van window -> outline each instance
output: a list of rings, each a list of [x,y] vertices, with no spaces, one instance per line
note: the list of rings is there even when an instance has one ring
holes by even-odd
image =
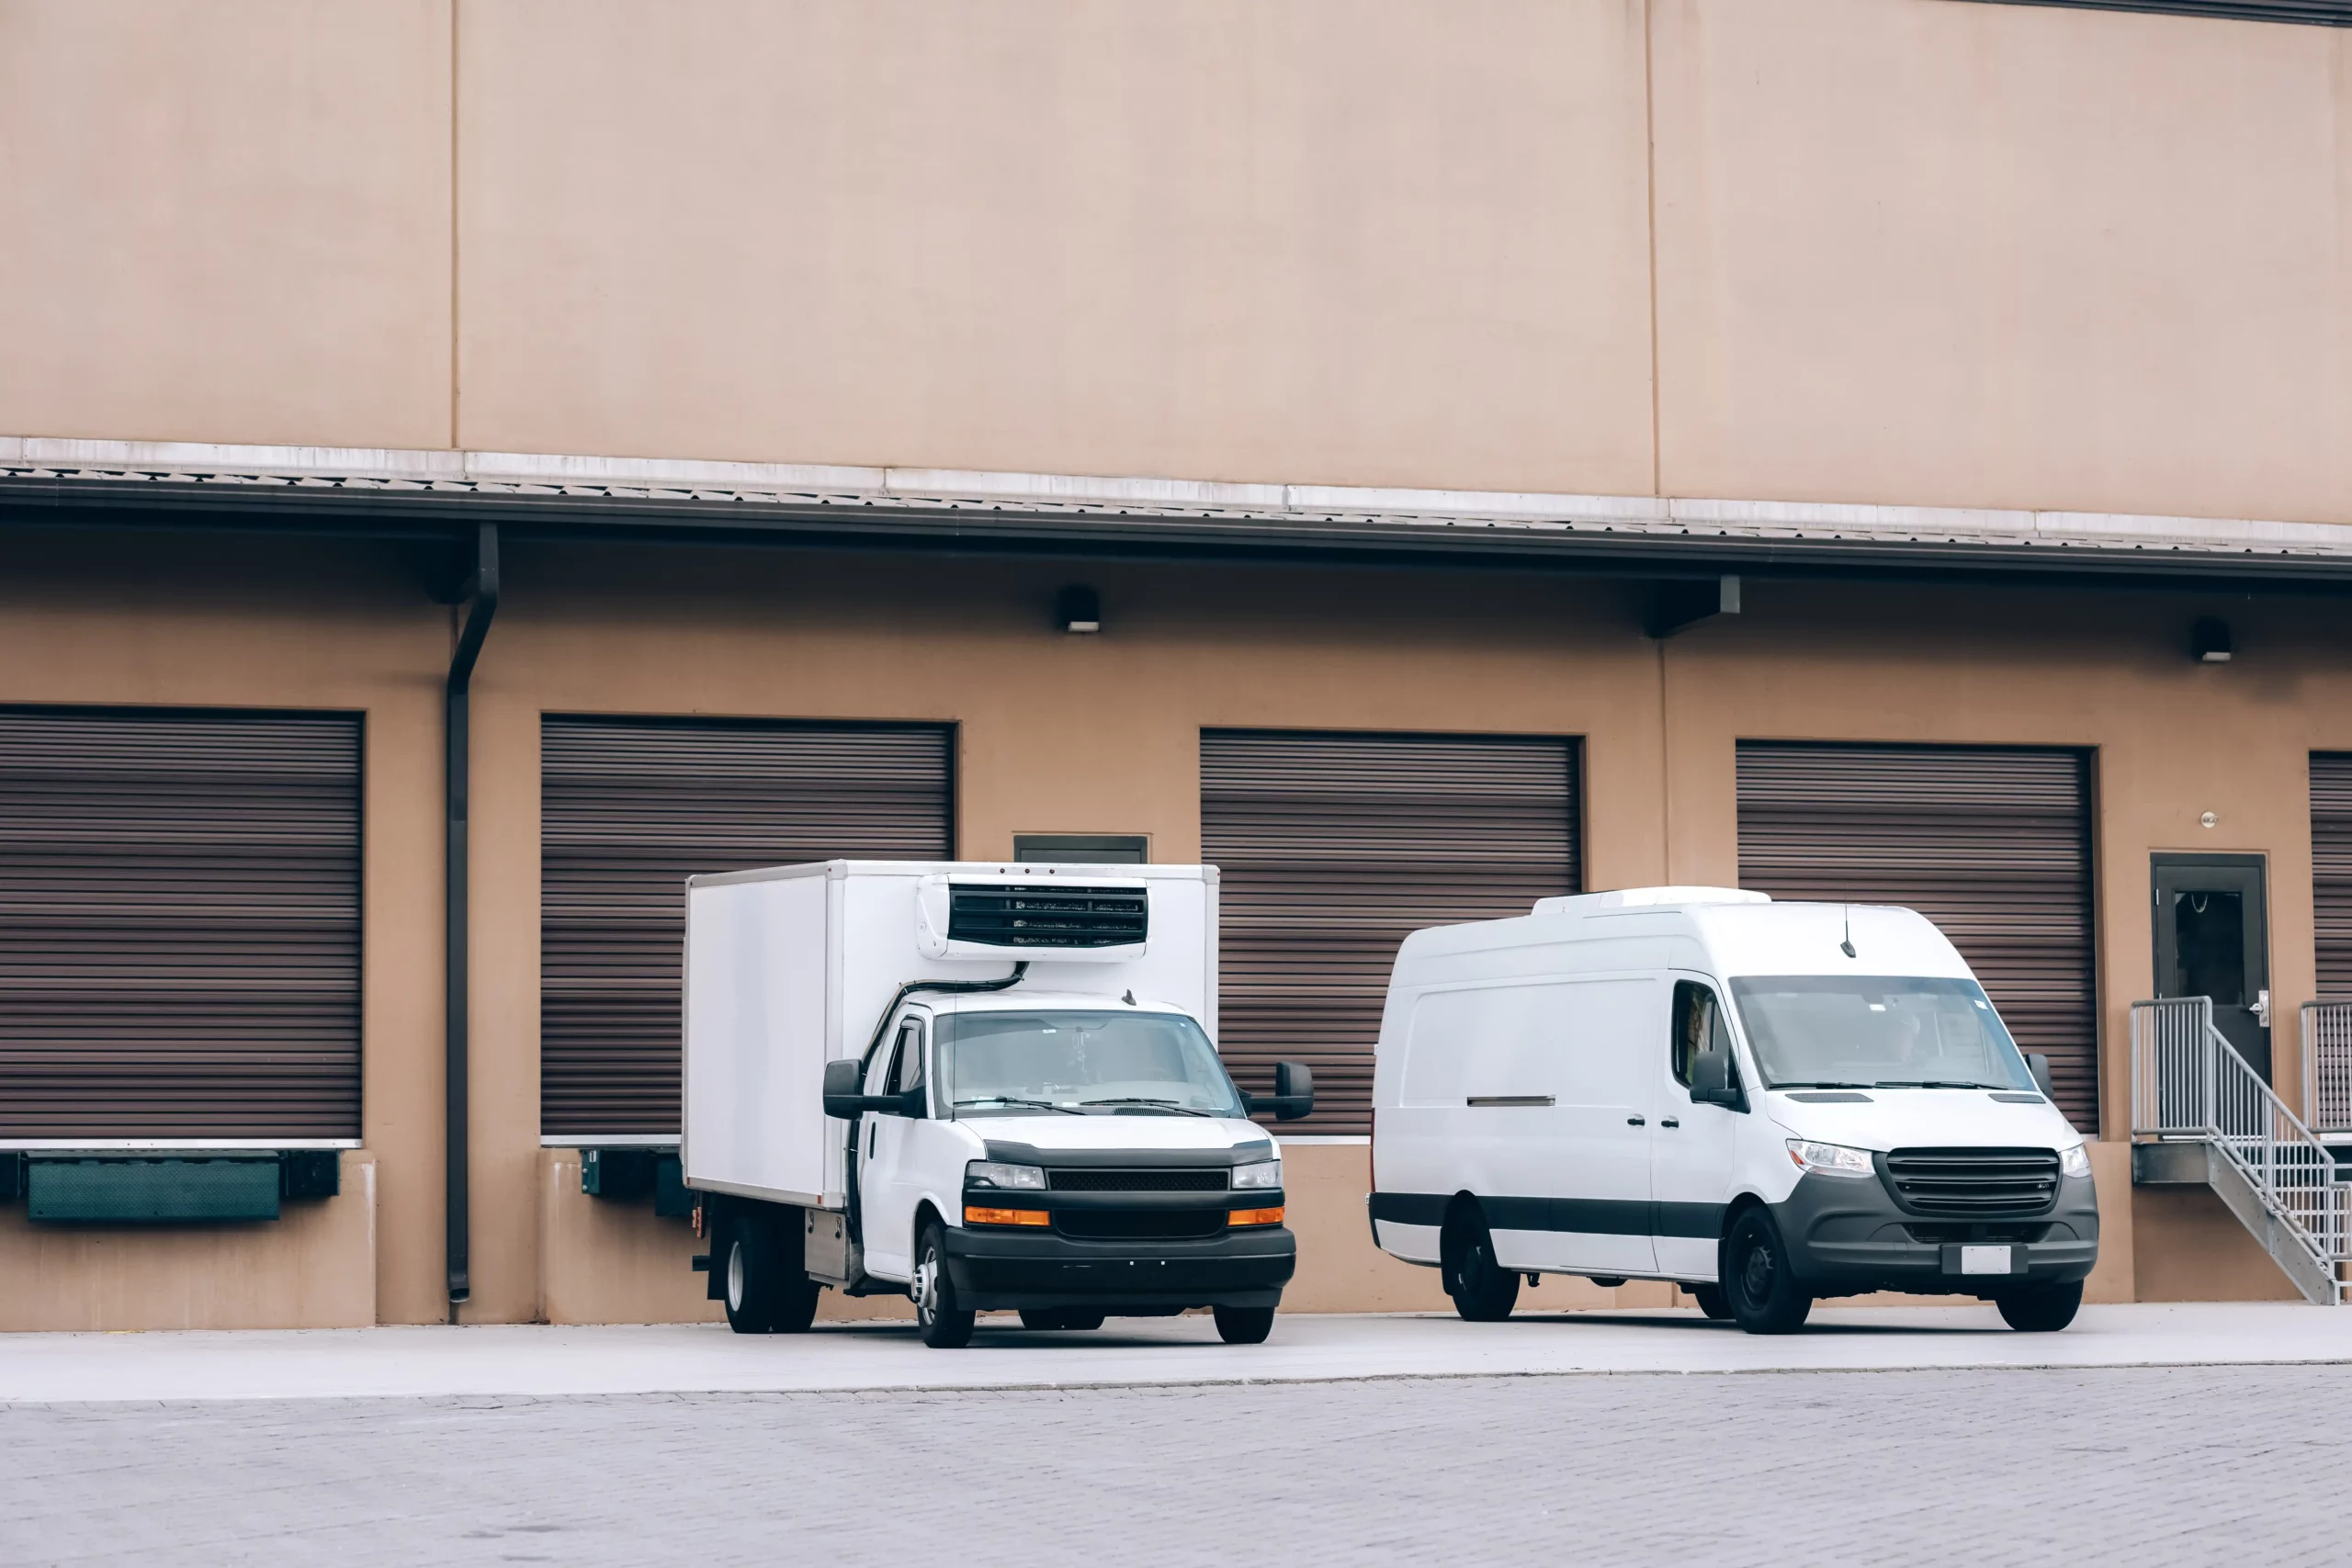
[[[889,1092],[898,1093],[920,1086],[923,1080],[922,1032],[920,1024],[910,1022],[901,1029],[896,1046],[896,1055],[889,1080]]]
[[[1698,1055],[1710,1053],[1719,1054],[1732,1060],[1726,1081],[1736,1087],[1739,1077],[1724,1011],[1713,988],[1703,984],[1688,980],[1676,982],[1673,1001],[1670,1040],[1670,1065],[1674,1079],[1687,1089],[1692,1084],[1691,1063]]]
[[[1552,1096],[1558,1105],[1624,1105],[1642,1100],[1640,1083],[1659,1021],[1652,1015],[1659,987],[1647,978],[1498,986],[1425,993],[1414,1007],[1399,1099],[1402,1105],[1461,1107],[1470,1096]]]
[[[2025,1061],[1984,992],[1973,980],[1941,977],[1774,976],[1736,978],[1730,983],[1750,1045],[1769,1088],[1978,1088],[2031,1091],[2034,1086]]]

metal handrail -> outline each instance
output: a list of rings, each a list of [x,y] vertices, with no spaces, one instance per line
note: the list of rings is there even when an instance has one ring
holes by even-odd
[[[2312,1131],[2323,1134],[2352,1134],[2352,999],[2308,1001],[2301,1008],[2305,1117]]]
[[[2337,1265],[2352,1258],[2352,1186],[2338,1180],[2334,1153],[2284,1103],[2212,1023],[2211,998],[2199,997],[2134,1002],[2132,1011],[2133,1128],[2135,1135],[2200,1141],[2219,1151],[2329,1279],[2337,1279]]]

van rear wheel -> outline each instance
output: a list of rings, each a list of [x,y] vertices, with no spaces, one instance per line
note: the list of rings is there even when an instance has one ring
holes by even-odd
[[[1502,1269],[1497,1262],[1490,1233],[1482,1222],[1469,1217],[1449,1226],[1442,1242],[1442,1278],[1459,1316],[1469,1322],[1498,1322],[1510,1318],[1521,1286],[1518,1273]]]
[[[2013,1329],[2023,1332],[2056,1332],[2065,1329],[2075,1317],[2082,1301],[2083,1284],[2079,1280],[2069,1284],[2047,1286],[2029,1291],[2008,1292],[1996,1298],[1995,1303],[2005,1322]]]
[[[1220,1305],[1213,1308],[1213,1314],[1220,1337],[1226,1344],[1250,1345],[1262,1343],[1269,1336],[1275,1317],[1275,1309],[1271,1307],[1228,1307]]]
[[[1703,1315],[1710,1320],[1724,1321],[1731,1318],[1732,1313],[1724,1291],[1719,1285],[1693,1284],[1683,1287],[1691,1296]]]
[[[741,1215],[725,1224],[714,1261],[722,1281],[722,1298],[730,1329],[742,1334],[796,1333],[808,1331],[813,1320],[821,1287],[800,1269],[788,1267],[772,1224],[757,1213]]]
[[[1722,1267],[1718,1269],[1732,1316],[1745,1331],[1758,1335],[1792,1333],[1803,1326],[1814,1300],[1803,1290],[1791,1267],[1786,1246],[1770,1216],[1760,1207],[1743,1212],[1722,1244]]]

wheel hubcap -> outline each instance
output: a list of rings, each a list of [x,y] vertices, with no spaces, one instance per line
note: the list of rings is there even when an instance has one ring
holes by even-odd
[[[726,1300],[729,1310],[740,1313],[742,1309],[744,1299],[744,1268],[741,1247],[739,1243],[730,1245],[728,1251],[726,1272]]]
[[[916,1269],[916,1304],[919,1320],[927,1323],[936,1316],[938,1308],[937,1298],[937,1269],[935,1253],[926,1250]]]
[[[1745,1259],[1741,1276],[1744,1291],[1751,1303],[1760,1303],[1769,1299],[1773,1283],[1774,1261],[1768,1247],[1751,1244]]]

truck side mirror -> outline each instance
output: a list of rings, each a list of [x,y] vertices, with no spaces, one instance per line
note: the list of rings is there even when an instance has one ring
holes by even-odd
[[[827,1062],[823,1067],[822,1089],[823,1107],[826,1116],[847,1120],[857,1115],[865,1109],[862,1087],[862,1063],[845,1059]]]
[[[2054,1085],[2049,1055],[2040,1053],[2028,1053],[2025,1057],[2033,1081],[2042,1095],[2055,1103]]]
[[[1691,1059],[1690,1097],[1694,1103],[1717,1105],[1743,1112],[1747,1109],[1744,1093],[1731,1083],[1732,1059],[1728,1053],[1717,1051],[1697,1053]]]
[[[1309,1065],[1296,1062],[1280,1062],[1274,1067],[1274,1093],[1270,1096],[1244,1096],[1246,1108],[1251,1111],[1272,1111],[1278,1121],[1296,1120],[1311,1114],[1314,1102],[1313,1074]]]

